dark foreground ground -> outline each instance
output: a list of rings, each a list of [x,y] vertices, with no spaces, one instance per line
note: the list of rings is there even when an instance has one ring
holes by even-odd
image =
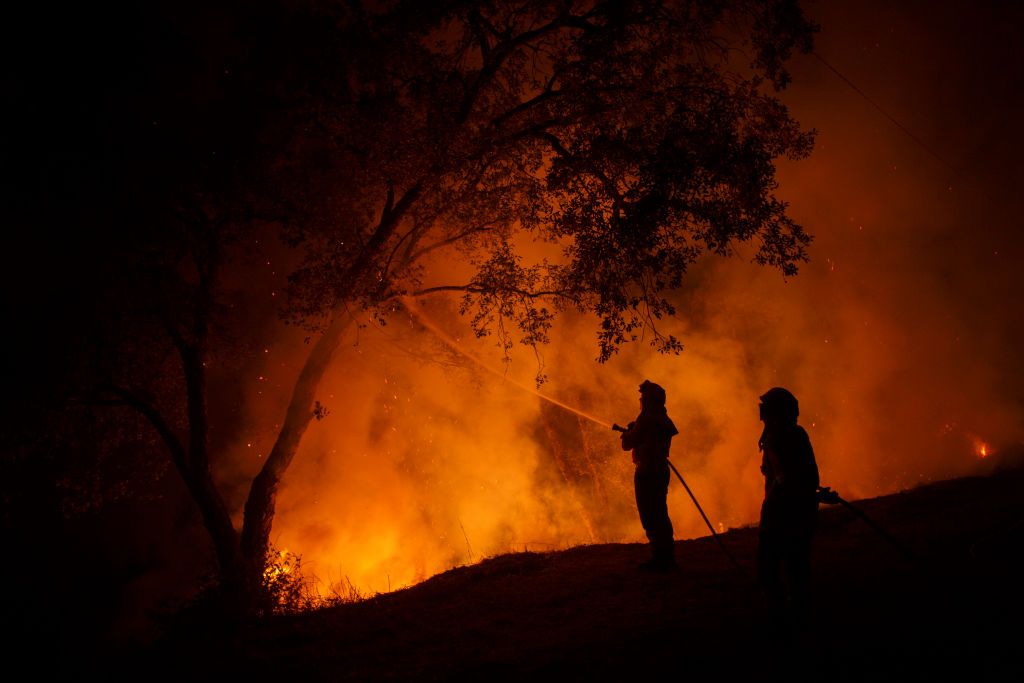
[[[168,636],[153,649],[101,663],[110,677],[290,681],[351,680],[643,680],[647,674],[683,680],[785,679],[790,680],[1024,680],[1024,631],[1021,627],[1024,547],[1024,470],[1014,469],[990,476],[947,481],[856,504],[894,536],[918,559],[913,564],[847,509],[823,507],[814,555],[816,608],[809,627],[794,631],[771,624],[751,583],[757,529],[734,529],[721,537],[746,571],[740,574],[710,538],[678,542],[679,573],[649,576],[634,569],[647,555],[643,545],[591,545],[560,552],[505,555],[447,572],[412,588],[359,603],[227,629],[194,625]]]

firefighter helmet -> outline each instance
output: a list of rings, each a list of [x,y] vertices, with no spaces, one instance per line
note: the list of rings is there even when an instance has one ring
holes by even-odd
[[[659,385],[648,380],[644,380],[639,386],[639,390],[642,398],[649,400],[654,405],[664,407],[666,403],[666,393],[664,388]]]
[[[779,387],[775,387],[760,396],[760,416],[762,420],[768,417],[780,419],[791,422],[795,422],[799,414],[799,405],[795,396],[789,390]]]

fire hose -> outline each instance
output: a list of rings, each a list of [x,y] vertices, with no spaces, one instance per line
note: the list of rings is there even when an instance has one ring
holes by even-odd
[[[851,512],[894,547],[901,556],[912,565],[919,564],[915,556],[900,542],[859,508],[843,498],[835,491],[829,487],[817,487],[817,499],[819,503],[830,504],[839,504]],[[686,491],[717,544],[737,570],[746,575],[746,573],[723,542],[694,494],[679,471],[671,461],[666,459],[667,463]],[[614,423],[612,429],[618,432],[625,432],[626,428]]]
[[[832,504],[840,504],[864,522],[874,531],[887,541],[906,561],[913,565],[919,564],[917,558],[901,543],[860,509],[841,497],[837,492],[828,487],[817,487],[817,499],[819,503]]]
[[[837,492],[828,487],[819,487],[817,491],[818,502],[829,504],[841,504],[866,523],[871,528],[896,548],[902,557],[916,565],[916,560],[906,548],[859,509],[840,497]],[[426,317],[420,314],[412,298],[403,296],[403,301],[409,311],[425,326],[433,331],[453,349],[469,358],[484,368],[509,380],[503,373],[499,373],[474,356],[462,350],[456,341],[446,334]],[[693,493],[675,466],[669,461],[669,465],[687,492],[718,545],[736,568],[743,572],[741,567],[726,547],[713,527]],[[604,427],[609,427],[607,423],[581,410],[554,399],[526,386],[513,381],[516,386],[540,398]],[[611,427],[614,431],[625,432],[626,429],[614,423]]]
[[[667,461],[669,466],[681,483],[697,509],[711,533],[715,541],[739,572],[746,575],[746,573],[725,545],[704,512],[697,499],[687,484],[678,470],[671,461]]]
[[[725,545],[711,523],[697,499],[679,471],[672,462],[666,459],[666,461],[686,491],[712,535],[713,538],[724,553],[735,567],[739,571],[745,575],[746,573]],[[617,424],[612,424],[612,430],[625,433],[626,429]]]

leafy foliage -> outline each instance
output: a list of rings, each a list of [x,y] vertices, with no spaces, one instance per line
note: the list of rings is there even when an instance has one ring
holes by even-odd
[[[771,92],[789,82],[783,64],[794,49],[809,50],[814,29],[794,1],[746,2],[492,0],[433,3],[399,2],[374,12],[351,5],[337,17],[347,78],[331,90],[331,107],[315,97],[306,106],[340,176],[334,225],[294,229],[293,243],[306,245],[307,260],[290,278],[290,320],[313,326],[341,300],[372,308],[401,295],[461,290],[462,306],[478,336],[496,331],[507,354],[513,340],[509,325],[519,329],[519,342],[533,346],[545,342],[554,314],[571,307],[598,316],[598,359],[603,361],[647,327],[659,352],[678,352],[679,340],[659,334],[656,321],[675,312],[665,293],[679,286],[689,266],[704,253],[731,254],[738,242],[755,241],[756,261],[793,275],[811,238],[786,215],[786,205],[775,197],[774,159],[807,155],[813,142]],[[441,281],[431,256],[458,249],[477,269],[463,281]],[[542,257],[523,234],[552,245]]]
[[[323,602],[316,590],[316,579],[307,575],[303,568],[301,556],[291,552],[270,546],[263,574],[263,590],[267,613],[296,613],[320,606]]]

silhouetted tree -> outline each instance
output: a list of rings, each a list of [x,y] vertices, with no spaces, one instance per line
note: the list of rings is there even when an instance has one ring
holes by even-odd
[[[219,24],[205,24],[209,80],[192,79],[190,117],[211,110],[216,121],[186,120],[180,128],[209,136],[176,141],[197,154],[171,154],[183,165],[162,197],[161,233],[170,236],[131,252],[138,257],[133,298],[147,314],[147,332],[164,341],[123,349],[124,360],[90,398],[131,407],[154,427],[197,504],[215,546],[223,583],[247,608],[258,604],[277,490],[311,420],[322,415],[316,389],[356,310],[386,317],[405,297],[454,292],[477,335],[496,332],[502,346],[544,344],[556,313],[571,309],[596,315],[598,360],[603,361],[647,329],[658,352],[679,352],[679,341],[658,331],[656,321],[675,312],[666,294],[680,285],[689,265],[704,253],[729,254],[739,242],[755,242],[755,260],[793,275],[810,239],[774,195],[776,158],[806,156],[813,142],[771,92],[789,81],[783,65],[793,49],[809,49],[813,30],[794,1],[572,0],[483,0],[288,3],[227,22],[235,42],[210,38]],[[316,331],[273,447],[251,485],[240,530],[212,477],[209,408],[211,335],[229,318],[220,305],[222,274],[254,225],[271,226],[304,256],[289,280],[285,319]],[[474,270],[465,281],[446,281],[437,265],[454,252]],[[549,244],[548,258],[531,258],[519,250],[524,234]],[[182,380],[157,396],[138,370]],[[151,354],[172,352],[177,368],[157,372]]]
[[[657,332],[655,321],[674,312],[664,293],[679,286],[688,267],[704,252],[730,254],[736,242],[757,240],[756,260],[794,274],[810,238],[785,215],[785,204],[775,197],[774,158],[807,155],[813,142],[769,91],[787,84],[783,62],[794,48],[809,49],[813,29],[794,2],[640,2],[398,2],[382,12],[351,4],[338,17],[345,37],[347,78],[332,91],[333,106],[319,109],[313,121],[331,134],[333,162],[344,168],[345,191],[331,220],[313,230],[297,225],[291,239],[307,247],[305,264],[291,276],[289,316],[298,323],[317,323],[321,332],[298,379],[278,440],[247,501],[242,548],[247,557],[260,558],[266,547],[277,485],[313,415],[315,390],[355,306],[377,310],[404,295],[457,292],[478,336],[497,330],[506,349],[511,346],[513,324],[525,345],[544,343],[555,312],[568,308],[597,314],[599,359],[603,361],[646,326],[658,351],[678,352],[680,342]],[[463,282],[441,282],[428,268],[430,255],[451,248],[476,265],[475,275]],[[515,235],[525,232],[559,247],[561,257],[531,262],[517,251]]]

